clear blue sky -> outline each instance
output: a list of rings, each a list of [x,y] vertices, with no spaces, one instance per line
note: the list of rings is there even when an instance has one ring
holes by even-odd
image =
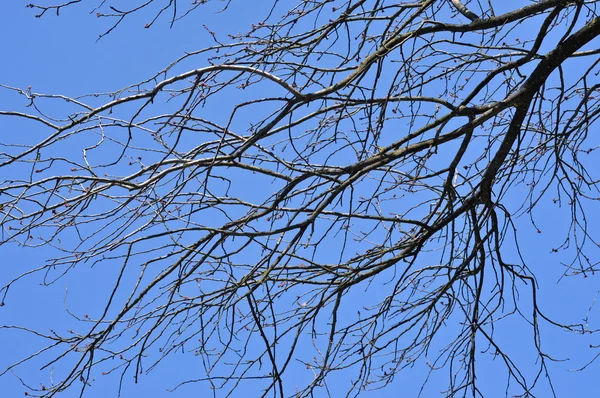
[[[62,10],[60,18],[50,14],[38,20],[20,1],[9,1],[0,6],[0,31],[3,59],[0,63],[0,83],[25,89],[30,85],[35,92],[64,94],[70,96],[115,90],[150,76],[187,51],[192,51],[210,44],[208,35],[201,25],[207,22],[212,29],[234,32],[243,31],[264,12],[260,7],[235,5],[227,14],[194,15],[169,29],[167,18],[160,19],[152,29],[144,29],[148,13],[133,17],[100,41],[95,40],[107,25],[88,13],[90,5],[78,5]],[[540,205],[535,218],[541,234],[523,217],[519,229],[522,233],[521,248],[528,263],[540,280],[540,301],[545,312],[566,323],[580,323],[600,287],[595,275],[584,278],[565,278],[557,283],[564,270],[559,263],[569,257],[550,253],[551,249],[559,244],[562,236],[557,233],[568,227],[568,213],[557,211],[551,200],[545,200]],[[113,276],[110,269],[80,269],[57,286],[43,287],[29,281],[22,290],[15,291],[9,304],[0,310],[0,324],[18,324],[33,328],[67,327],[74,322],[64,311],[63,302],[66,298],[70,309],[84,314],[86,305],[94,306],[103,296],[102,284]],[[570,372],[593,357],[597,351],[587,349],[590,344],[600,344],[599,338],[575,337],[548,327],[543,327],[543,347],[556,358],[575,358],[572,362],[551,364],[554,386],[559,397],[594,397],[598,395],[595,376],[600,370],[600,363],[592,365],[587,372]],[[201,369],[193,356],[176,354],[152,373],[142,376],[138,385],[126,381],[122,396],[126,398],[149,397],[210,397],[212,393],[205,385],[189,385],[172,393],[165,391],[186,377],[198,377]],[[0,283],[45,260],[49,254],[43,249],[24,249],[11,244],[0,247]],[[36,349],[36,341],[13,332],[0,331],[0,372],[10,360]],[[364,394],[368,397],[413,397],[420,386],[414,382],[428,370],[421,364],[399,376],[393,385],[382,391]],[[506,344],[515,357],[531,358],[532,335],[510,333],[511,327],[499,328],[498,339]],[[497,362],[489,360],[480,371],[480,379],[492,392],[489,397],[504,396],[505,379],[494,376]],[[114,376],[98,376],[85,398],[116,397]],[[13,376],[0,377],[0,397],[21,397],[27,389]],[[37,134],[18,122],[0,120],[0,140],[3,135]],[[432,378],[424,396],[434,396],[445,387],[445,373]],[[24,104],[14,103],[15,98],[0,90],[0,110],[21,108]],[[250,383],[233,396],[259,396],[259,392]],[[307,373],[297,366],[289,377],[305,378]],[[18,373],[25,377],[36,370],[27,364]],[[592,310],[590,328],[600,325]],[[75,397],[77,391],[73,389],[60,397]],[[515,320],[514,331],[526,330]],[[0,170],[0,181],[7,178],[4,170]],[[223,103],[224,115],[231,104]],[[539,396],[550,396],[544,389]],[[38,382],[51,384],[48,378]],[[185,65],[192,68],[206,65]]]

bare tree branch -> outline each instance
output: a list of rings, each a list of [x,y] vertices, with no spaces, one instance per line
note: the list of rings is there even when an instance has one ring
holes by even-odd
[[[540,291],[554,265],[567,277],[588,277],[600,271],[598,230],[590,220],[600,199],[597,128],[600,116],[600,26],[596,0],[545,0],[519,5],[495,1],[445,1],[329,0],[255,3],[265,18],[249,22],[247,32],[233,26],[210,27],[215,13],[246,18],[248,3],[210,0],[188,2],[145,0],[128,3],[106,0],[87,11],[108,23],[99,37],[122,34],[119,27],[143,17],[147,28],[160,29],[160,21],[201,25],[209,42],[164,64],[165,68],[120,90],[82,95],[48,94],[2,82],[3,108],[0,112],[0,131],[7,131],[0,143],[0,246],[38,252],[44,261],[0,279],[1,311],[20,311],[24,295],[65,284],[64,314],[70,321],[47,326],[51,331],[0,321],[0,333],[23,336],[39,344],[16,360],[0,359],[0,377],[16,377],[30,396],[51,397],[75,391],[82,397],[104,379],[116,382],[118,394],[130,375],[135,382],[184,353],[194,362],[196,373],[164,382],[172,391],[196,383],[222,397],[241,390],[244,394],[282,397],[359,396],[363,391],[395,388],[399,376],[420,379],[421,395],[444,388],[444,396],[491,396],[481,374],[503,371],[507,394],[518,396],[556,395],[550,366],[562,361],[544,337],[549,329],[582,338],[595,338],[598,328],[589,325],[593,305],[557,320]],[[549,218],[568,222],[544,240],[555,263],[542,265],[526,251]],[[104,276],[99,299],[78,295],[71,286],[85,273]],[[79,0],[29,5],[40,19],[88,5]],[[515,352],[510,336],[532,335],[530,355]],[[593,343],[574,367],[583,371],[599,357]]]

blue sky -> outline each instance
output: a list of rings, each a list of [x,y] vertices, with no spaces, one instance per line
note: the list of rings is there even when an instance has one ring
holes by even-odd
[[[4,58],[0,63],[0,83],[42,93],[59,93],[70,96],[115,90],[149,77],[183,54],[211,44],[210,38],[201,24],[206,22],[211,29],[236,32],[245,30],[266,11],[260,7],[234,6],[226,13],[215,13],[212,9],[201,15],[194,14],[170,28],[167,19],[161,19],[150,29],[144,29],[149,14],[134,15],[102,40],[96,40],[108,25],[88,13],[90,5],[79,5],[61,10],[61,16],[47,15],[39,19],[33,17],[34,12],[15,1],[1,6],[0,29]],[[561,212],[548,196],[541,202],[535,215],[540,234],[529,222],[527,215],[519,219],[521,253],[540,281],[539,299],[545,312],[566,323],[580,323],[599,290],[596,276],[560,279],[564,269],[559,262],[569,260],[568,254],[552,254],[551,249],[559,245],[570,220],[568,211]],[[37,329],[66,328],[75,323],[64,309],[64,304],[80,315],[103,302],[106,292],[106,283],[114,280],[117,270],[109,268],[77,269],[60,283],[48,287],[38,286],[39,280],[30,280],[11,292],[9,305],[0,309],[1,324],[17,324]],[[543,326],[543,344],[555,358],[575,358],[572,362],[551,364],[554,386],[558,396],[592,397],[597,395],[594,377],[600,364],[594,364],[585,372],[570,372],[597,354],[588,345],[600,343],[596,337],[572,336],[550,327]],[[166,389],[187,378],[200,377],[202,372],[196,357],[178,353],[148,375],[141,376],[138,386],[126,380],[122,397],[171,397],[212,396],[206,384],[189,384],[169,394]],[[52,253],[44,249],[25,249],[12,243],[0,247],[1,268],[0,283],[44,261]],[[497,337],[515,357],[526,362],[532,358],[532,337],[524,322],[510,320],[499,324]],[[399,376],[388,389],[364,394],[368,397],[413,397],[421,386],[417,381],[427,373],[427,365],[420,363]],[[0,365],[38,348],[36,340],[14,332],[2,330],[0,344]],[[497,362],[483,360],[479,376],[491,397],[504,396],[505,380],[494,376],[499,368]],[[35,125],[12,120],[0,120],[0,133],[13,137],[30,136],[35,139],[43,136],[44,131],[37,131]],[[84,397],[116,397],[115,376],[98,377]],[[11,374],[0,378],[0,395],[8,397],[22,396],[27,389]],[[0,109],[24,109],[23,99],[0,90]],[[423,396],[435,396],[447,385],[444,372],[433,376]],[[249,383],[232,396],[258,396],[260,388]],[[302,366],[294,366],[288,380],[311,378]],[[349,314],[363,304],[364,296],[357,294],[347,305]],[[33,365],[28,364],[19,369],[19,375],[27,378],[32,374],[39,374]],[[231,103],[213,104],[212,112],[222,111],[226,117]],[[600,326],[596,320],[596,309],[590,312],[590,329]],[[205,66],[185,62],[177,71]],[[589,215],[598,215],[598,206],[591,202]],[[523,308],[527,308],[528,295],[521,294]],[[0,170],[0,179],[9,178],[7,170]],[[60,396],[77,397],[76,389]],[[50,384],[50,376],[46,370],[46,378],[37,382]],[[523,191],[515,190],[514,205]],[[517,262],[517,254],[513,250],[510,261]],[[333,391],[338,380],[334,377],[330,381]],[[59,106],[49,105],[49,110],[60,111]],[[549,396],[548,390],[542,390],[538,396]],[[238,189],[247,190],[255,187],[240,185]],[[535,371],[533,365],[525,371]],[[57,366],[56,374],[64,370]]]

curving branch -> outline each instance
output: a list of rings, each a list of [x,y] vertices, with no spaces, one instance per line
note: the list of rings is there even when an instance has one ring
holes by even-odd
[[[470,20],[474,22],[480,19],[478,15],[471,11],[465,6],[464,6],[460,0],[449,0],[459,13],[461,14]]]

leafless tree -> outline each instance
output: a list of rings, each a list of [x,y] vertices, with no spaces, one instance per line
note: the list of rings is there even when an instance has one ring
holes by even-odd
[[[597,271],[598,242],[585,214],[597,207],[599,178],[597,164],[600,69],[600,21],[595,0],[545,0],[513,2],[502,0],[270,0],[268,13],[244,34],[231,25],[212,30],[208,21],[214,9],[226,13],[247,7],[249,2],[205,0],[187,2],[150,0],[127,2],[103,0],[91,12],[111,25],[99,37],[114,33],[134,15],[146,15],[149,29],[161,24],[203,24],[212,43],[173,61],[155,75],[118,91],[80,96],[50,95],[4,84],[14,97],[12,108],[0,111],[0,121],[38,132],[36,142],[25,134],[3,135],[0,157],[1,244],[36,247],[54,255],[5,283],[0,291],[4,313],[30,289],[43,289],[83,269],[115,271],[101,306],[85,314],[68,309],[78,327],[66,331],[58,323],[49,331],[2,323],[2,331],[30,333],[46,345],[15,362],[2,363],[1,375],[19,375],[32,396],[50,397],[74,388],[83,396],[103,373],[138,378],[183,350],[202,364],[196,379],[184,380],[223,396],[252,384],[264,396],[350,396],[390,386],[399,375],[423,364],[423,385],[443,374],[445,396],[485,396],[478,380],[487,360],[502,364],[507,392],[531,397],[540,388],[553,389],[549,365],[555,360],[541,333],[549,327],[584,336],[595,332],[581,317],[565,322],[546,315],[544,303],[538,299],[538,272],[546,272],[519,251],[529,234],[516,225],[534,225],[541,207],[568,214],[571,221],[562,245],[552,248],[559,256],[572,256],[563,262],[565,276],[585,277]],[[503,327],[527,335],[537,357],[530,364],[513,358],[506,340],[496,336]],[[63,11],[87,2],[75,0],[59,4],[29,4],[36,16],[68,22]],[[69,368],[52,384],[37,388],[39,374],[23,376],[18,369],[31,362],[46,372],[55,365]],[[596,348],[586,353],[593,363]]]

